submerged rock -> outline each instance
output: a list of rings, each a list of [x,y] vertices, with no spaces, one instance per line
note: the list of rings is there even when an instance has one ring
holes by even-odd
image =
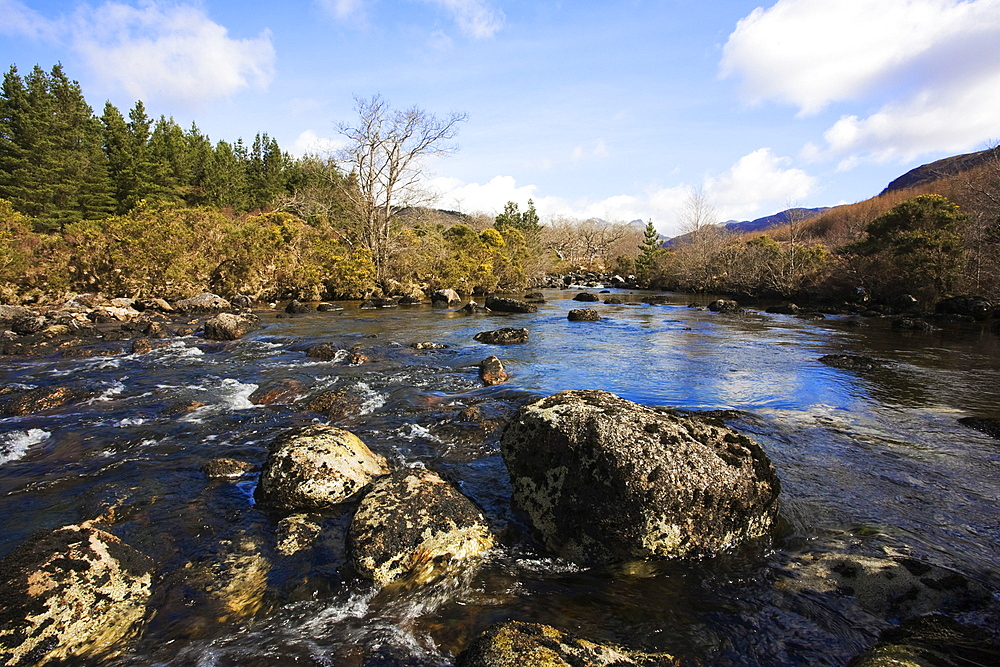
[[[534,313],[538,311],[538,306],[519,299],[490,296],[485,300],[485,306],[488,310],[496,312],[523,313]]]
[[[511,620],[495,625],[477,637],[457,658],[456,667],[651,667],[670,666],[681,664],[672,656],[665,653],[645,653],[579,638],[548,625]]]
[[[818,552],[801,554],[793,558],[787,566],[788,576],[777,581],[776,588],[799,595],[806,594],[812,597],[823,594],[850,597],[866,612],[884,620],[898,620],[934,612],[960,612],[983,608],[991,599],[990,592],[979,583],[956,572],[904,555],[891,553],[871,554]]]
[[[257,323],[249,317],[228,313],[221,313],[205,321],[204,326],[204,335],[208,340],[227,341],[235,340],[244,336],[257,327]]]
[[[588,309],[576,309],[568,311],[567,319],[570,321],[578,321],[589,322],[598,321],[602,319],[598,311],[594,309],[586,308]]]
[[[779,481],[767,456],[757,443],[719,423],[641,406],[604,391],[564,391],[521,408],[505,429],[501,439],[501,452],[511,477],[514,504],[524,510],[548,551],[567,559],[586,564],[715,552],[768,532],[776,515]]]
[[[963,425],[980,431],[996,439],[1000,439],[1000,418],[964,417],[957,420]]]
[[[18,547],[0,562],[0,663],[8,667],[41,665],[57,660],[95,661],[113,654],[142,627],[151,593],[153,563],[150,559],[106,532],[89,526],[73,525],[37,537]]]
[[[276,547],[278,552],[287,556],[311,547],[321,532],[321,526],[311,519],[308,514],[296,514],[284,518],[278,523],[276,532],[277,542]]]
[[[956,667],[1000,664],[1000,647],[985,629],[960,623],[947,617],[939,615],[931,615],[907,620],[898,627],[891,628],[881,633],[878,644],[850,662],[851,667]]]
[[[252,463],[229,458],[222,457],[209,460],[202,465],[201,469],[209,478],[222,479],[228,479],[239,478],[256,471],[258,467]]]
[[[528,340],[528,329],[524,328],[512,328],[508,327],[496,330],[480,332],[474,336],[474,340],[487,344],[504,345],[526,343]]]
[[[491,386],[505,382],[509,377],[506,372],[503,363],[495,356],[490,356],[479,363],[479,377],[486,385]]]
[[[493,546],[494,539],[482,511],[452,485],[434,472],[421,468],[399,470],[377,481],[363,499],[350,525],[348,537],[354,564],[361,575],[383,585],[403,578],[420,583],[431,580],[454,563],[478,556]]]
[[[389,469],[384,457],[374,453],[356,436],[348,431],[327,425],[312,425],[290,430],[275,440],[264,464],[256,494],[258,501],[267,505],[284,509],[321,508],[338,504],[353,498],[377,477],[388,473]]]
[[[876,359],[870,357],[859,355],[835,354],[821,356],[818,361],[829,366],[846,370],[861,371],[870,371],[879,369],[884,367],[884,363]]]

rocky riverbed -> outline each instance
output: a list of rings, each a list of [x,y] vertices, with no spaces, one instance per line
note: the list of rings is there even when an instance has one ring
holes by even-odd
[[[854,309],[807,318],[789,303],[759,310],[725,300],[592,287],[509,296],[472,307],[449,296],[433,303],[257,304],[207,295],[175,304],[76,295],[43,308],[0,307],[3,364],[0,406],[1,619],[0,664],[29,665],[67,657],[113,665],[193,664],[482,665],[531,664],[871,664],[905,655],[931,660],[997,661],[996,489],[1000,487],[1000,449],[993,433],[1000,397],[1000,338],[977,304],[955,303],[920,328]]]

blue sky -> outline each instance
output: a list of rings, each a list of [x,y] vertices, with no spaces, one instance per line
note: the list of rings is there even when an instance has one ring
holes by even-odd
[[[509,199],[524,204],[532,197],[542,216],[652,221],[666,235],[679,231],[678,213],[694,188],[707,195],[721,220],[755,218],[795,205],[822,206],[861,200],[878,193],[891,179],[920,163],[993,145],[1000,134],[1000,0],[780,0],[763,4],[731,0],[531,1],[481,0],[301,0],[286,2],[166,0],[88,2],[0,0],[0,64],[28,70],[61,62],[99,114],[107,99],[125,111],[141,98],[151,116],[171,115],[184,127],[194,121],[215,140],[249,139],[265,131],[292,153],[336,147],[336,123],[353,119],[354,97],[380,94],[396,107],[418,106],[431,113],[466,112],[457,153],[427,166],[440,207],[471,212],[497,213]]]

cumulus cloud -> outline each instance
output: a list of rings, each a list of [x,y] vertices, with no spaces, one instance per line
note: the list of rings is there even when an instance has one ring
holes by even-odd
[[[557,197],[538,197],[536,185],[517,185],[515,179],[509,176],[496,176],[485,184],[467,183],[455,178],[439,177],[431,181],[432,188],[439,194],[438,206],[465,212],[500,212],[508,200],[523,206],[530,197],[543,220],[562,216],[580,219],[597,218],[613,221],[652,220],[659,231],[669,236],[678,235],[680,227],[679,215],[694,188],[685,184],[668,187],[651,188],[641,193],[615,195],[598,200],[583,199],[572,201]],[[763,148],[742,157],[726,172],[717,176],[707,175],[699,187],[709,197],[721,221],[729,219],[749,219],[781,210],[791,202],[803,200],[815,191],[818,179],[793,166],[789,158],[777,156],[768,148]]]
[[[231,95],[247,88],[265,89],[273,79],[275,54],[269,31],[264,31],[254,39],[235,39],[230,37],[226,28],[212,21],[202,9],[192,6],[145,3],[140,8],[108,1],[95,9],[80,10],[66,26],[74,48],[83,56],[90,68],[110,84],[119,86],[135,97],[145,99],[176,99],[195,105]]]
[[[864,0],[781,0],[769,9],[758,8],[739,22],[724,48],[720,73],[740,76],[746,97],[754,103],[769,99],[795,104],[803,115],[817,113],[832,103],[847,102],[878,109],[869,115],[846,114],[825,133],[827,147],[806,146],[809,157],[838,157],[845,168],[864,160],[910,160],[928,152],[964,150],[996,134],[995,119],[1000,116],[1000,13],[1000,0],[881,0],[877,4]]]
[[[777,156],[768,148],[761,148],[739,159],[728,171],[717,177],[707,176],[702,187],[723,219],[740,219],[752,217],[766,208],[783,207],[786,203],[804,200],[816,189],[817,179],[801,169],[790,166],[791,160],[786,157]]]

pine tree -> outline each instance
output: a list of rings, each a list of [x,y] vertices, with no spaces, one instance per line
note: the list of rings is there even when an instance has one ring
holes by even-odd
[[[636,267],[640,280],[647,282],[651,279],[653,270],[655,268],[656,260],[663,251],[659,233],[654,226],[652,220],[648,220],[644,232],[644,237],[640,247],[640,253],[636,260]]]

